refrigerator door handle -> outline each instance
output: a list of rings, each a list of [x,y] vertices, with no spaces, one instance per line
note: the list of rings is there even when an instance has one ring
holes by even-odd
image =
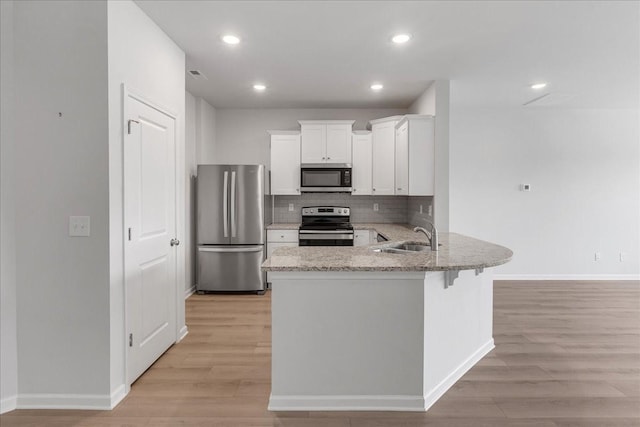
[[[223,182],[223,221],[224,237],[228,237],[228,171],[224,171]]]
[[[236,237],[237,232],[236,215],[236,194],[237,190],[236,185],[236,171],[231,171],[231,185],[230,189],[231,195],[231,237]]]
[[[228,253],[235,253],[258,252],[264,250],[264,245],[256,245],[258,246],[234,247],[233,246],[227,247],[199,247],[198,250],[200,252]]]

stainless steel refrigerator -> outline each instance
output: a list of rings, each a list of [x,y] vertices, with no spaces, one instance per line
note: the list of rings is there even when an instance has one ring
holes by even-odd
[[[197,217],[196,222],[197,244],[197,263],[196,288],[198,292],[217,291],[264,291],[266,283],[265,276],[260,267],[265,258],[265,165],[199,165],[197,173]]]

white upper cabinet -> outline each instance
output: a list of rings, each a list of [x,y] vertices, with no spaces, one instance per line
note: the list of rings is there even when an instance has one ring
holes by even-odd
[[[395,190],[394,184],[395,180],[395,129],[396,125],[403,116],[395,116],[371,121],[372,135],[372,195],[395,195]]]
[[[352,195],[372,195],[372,135],[370,131],[354,131],[352,137]]]
[[[396,125],[396,194],[402,194],[414,196],[434,196],[435,170],[434,162],[435,156],[434,117],[426,115],[407,115]]]
[[[320,121],[314,120],[312,121],[299,121],[301,128],[301,163],[351,163],[351,134],[354,121]]]
[[[404,122],[401,126],[397,127],[395,131],[395,195],[409,195],[409,157],[408,134],[408,122]]]
[[[300,195],[300,133],[287,131],[270,131],[271,137],[271,194],[276,195]]]
[[[301,134],[302,138],[301,155],[302,163],[322,163],[326,162],[326,138],[327,132],[326,125],[320,124],[301,124]]]

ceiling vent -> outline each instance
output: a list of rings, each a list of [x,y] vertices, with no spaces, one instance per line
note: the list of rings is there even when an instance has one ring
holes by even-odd
[[[197,70],[188,70],[189,74],[195,79],[203,79],[208,80],[207,78],[201,71]]]

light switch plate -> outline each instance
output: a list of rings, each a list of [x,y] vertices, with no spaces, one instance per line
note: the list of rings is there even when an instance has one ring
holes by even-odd
[[[289,212],[293,212],[294,210],[294,205],[293,203],[289,203],[288,210]]]
[[[90,236],[90,216],[69,216],[69,236],[78,237],[86,237]]]

